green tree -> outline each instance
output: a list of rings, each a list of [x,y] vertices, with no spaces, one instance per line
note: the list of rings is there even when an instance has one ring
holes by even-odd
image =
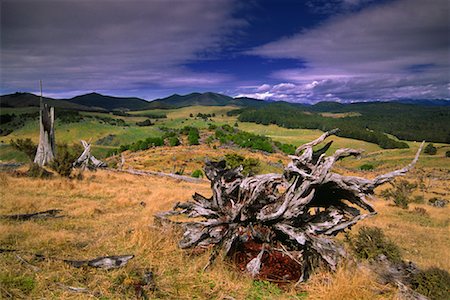
[[[232,169],[241,166],[243,167],[242,175],[253,175],[259,173],[260,169],[260,162],[258,159],[254,158],[247,158],[238,154],[234,153],[230,154],[226,154],[225,157],[226,164],[227,168]]]
[[[193,127],[191,128],[190,129],[188,135],[188,141],[189,145],[199,145],[199,132],[197,128]]]
[[[431,143],[427,144],[427,145],[424,150],[424,153],[431,155],[435,155],[437,152],[437,148]]]
[[[13,148],[26,154],[28,158],[32,161],[33,161],[36,154],[37,149],[37,145],[29,138],[25,138],[27,139],[20,139],[12,140],[11,139],[10,144]]]
[[[170,137],[168,139],[169,146],[176,146],[180,145],[180,141],[179,141],[178,137],[174,136]]]

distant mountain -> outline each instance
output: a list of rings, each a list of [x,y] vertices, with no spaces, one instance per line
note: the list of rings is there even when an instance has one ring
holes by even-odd
[[[450,100],[438,99],[419,99],[415,100],[409,99],[404,99],[400,100],[394,100],[394,102],[405,104],[409,104],[427,106],[450,106]]]
[[[29,93],[21,93],[17,92],[17,93],[5,95],[0,96],[0,107],[40,107],[40,97],[36,95]],[[58,108],[63,108],[67,109],[76,110],[89,111],[94,109],[87,106],[75,103],[72,103],[66,100],[58,100],[50,98],[43,97],[43,101],[51,106]]]
[[[450,106],[450,100],[400,100],[384,102],[361,102],[353,103],[321,102],[311,105],[300,103],[294,103],[279,101],[268,101],[255,99],[246,97],[234,98],[221,94],[210,92],[204,93],[193,93],[185,95],[181,95],[175,94],[168,97],[149,101],[135,97],[117,97],[93,93],[77,96],[70,99],[55,99],[44,97],[44,101],[50,105],[59,108],[87,111],[139,110],[177,108],[197,105],[208,106],[223,106],[232,105],[240,107],[245,107],[258,108],[272,105],[285,107],[287,109],[290,107],[302,107],[306,110],[318,112],[335,112],[364,110],[370,107],[377,108],[381,107],[383,103],[385,108],[389,107],[390,109],[405,108],[405,105],[424,106]],[[12,94],[0,96],[0,107],[20,107],[39,106],[39,96],[29,93],[16,93]]]
[[[166,98],[158,99],[150,102],[136,97],[117,97],[104,95],[97,93],[91,93],[74,97],[70,99],[64,99],[58,100],[50,98],[44,97],[43,100],[50,105],[55,107],[62,108],[89,111],[137,110],[177,108],[196,105],[211,106],[220,106],[233,105],[245,107],[258,107],[267,103],[265,101],[248,98],[239,98],[235,99],[225,95],[208,92],[206,93],[193,93],[186,95],[181,95],[175,94]],[[29,93],[17,93],[1,96],[0,106],[4,107],[18,107],[39,106],[39,96]]]
[[[148,101],[139,98],[133,97],[116,97],[103,95],[96,93],[90,93],[85,95],[77,96],[67,100],[68,101],[79,105],[88,106],[92,108],[98,108],[110,111],[115,110],[144,110],[150,108]]]
[[[175,94],[165,98],[159,99],[150,102],[155,108],[160,106],[165,107],[169,106],[175,108],[198,105],[205,106],[223,106],[232,105],[244,107],[258,107],[267,104],[266,101],[249,98],[232,98],[232,97],[216,93],[208,92],[204,93],[193,93],[185,95],[181,95]]]
[[[336,102],[328,101],[321,101],[323,102],[319,102],[309,107],[309,110],[317,112],[335,112],[344,110],[349,104],[344,104]]]
[[[238,98],[234,98],[232,104],[233,102],[233,105],[245,107],[259,107],[267,105],[274,102],[271,101],[263,100],[245,97],[240,97]]]

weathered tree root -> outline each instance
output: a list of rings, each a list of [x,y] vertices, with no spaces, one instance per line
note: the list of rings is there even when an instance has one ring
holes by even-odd
[[[325,156],[325,151],[331,146],[331,141],[318,151],[314,151],[313,147],[321,143],[329,136],[338,131],[336,129],[325,133],[317,139],[298,148],[285,169],[284,174],[267,174],[248,177],[243,177],[241,167],[229,170],[225,169],[225,162],[207,162],[204,169],[207,177],[211,181],[212,197],[206,198],[197,193],[193,195],[193,201],[176,204],[172,211],[156,214],[157,220],[170,222],[170,216],[183,214],[198,220],[182,223],[184,234],[179,244],[180,248],[204,247],[214,245],[207,268],[222,250],[225,256],[233,257],[239,267],[253,275],[281,281],[306,280],[312,268],[320,264],[327,266],[334,271],[341,257],[346,255],[344,250],[330,238],[352,226],[359,221],[375,214],[375,210],[366,200],[366,196],[373,194],[376,187],[408,172],[416,162],[423,146],[421,145],[413,161],[406,167],[377,177],[372,180],[351,176],[344,176],[331,171],[334,164],[339,160],[349,156],[359,156],[363,151],[348,148],[338,149],[332,156]],[[367,213],[361,213],[360,209],[364,209]]]

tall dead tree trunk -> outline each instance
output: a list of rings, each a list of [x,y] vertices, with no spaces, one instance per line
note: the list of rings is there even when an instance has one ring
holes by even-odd
[[[40,124],[40,132],[39,143],[34,161],[34,162],[41,166],[46,165],[55,159],[55,141],[54,122],[55,120],[54,107],[48,107],[48,105],[43,103],[42,94],[42,80],[40,83],[41,96],[40,97],[40,116],[39,120]]]
[[[156,218],[162,221],[171,222],[170,216],[184,214],[195,221],[182,223],[184,234],[179,244],[180,248],[207,247],[213,244],[213,250],[209,260],[211,264],[221,250],[225,256],[232,257],[241,269],[253,275],[280,281],[293,280],[306,280],[312,268],[318,265],[325,265],[334,270],[341,257],[345,256],[345,251],[331,238],[340,232],[352,227],[355,223],[376,213],[374,209],[366,200],[366,196],[372,194],[376,187],[406,173],[416,162],[423,145],[419,149],[412,163],[406,167],[377,177],[372,180],[351,176],[340,175],[331,171],[334,164],[339,160],[349,156],[359,156],[362,151],[347,148],[339,149],[332,155],[327,157],[325,153],[331,143],[316,151],[312,149],[338,130],[333,130],[325,133],[317,139],[298,148],[285,169],[284,174],[269,174],[247,177],[242,176],[242,167],[229,170],[225,169],[225,162],[207,162],[205,168],[206,175],[211,182],[212,198],[206,198],[196,193],[191,201],[176,204],[173,210],[157,214]],[[361,214],[361,209],[367,211]]]

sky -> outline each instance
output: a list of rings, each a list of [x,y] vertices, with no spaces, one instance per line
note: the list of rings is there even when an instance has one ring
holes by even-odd
[[[165,97],[175,93],[182,94],[211,91],[235,97],[244,96],[267,100],[312,103],[323,101],[347,102],[404,99],[450,99],[450,2],[446,0],[251,0],[244,1],[222,0],[1,0],[0,93],[27,92],[38,93],[39,79],[43,81],[44,96],[59,98],[69,98],[77,95],[93,92],[116,96],[134,96],[149,100]]]

